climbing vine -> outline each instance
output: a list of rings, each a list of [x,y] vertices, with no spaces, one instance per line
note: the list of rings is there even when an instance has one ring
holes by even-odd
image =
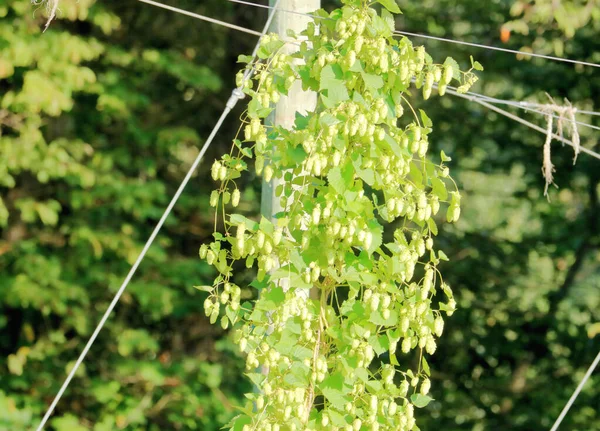
[[[215,230],[221,220],[225,232],[214,232],[214,242],[201,246],[199,255],[219,272],[213,286],[202,287],[210,293],[203,306],[212,323],[219,321],[224,328],[236,324],[236,340],[245,357],[249,377],[261,391],[247,395],[250,401],[230,426],[235,430],[416,430],[415,409],[425,407],[431,400],[427,355],[433,354],[444,327],[443,314],[452,315],[456,306],[451,289],[443,281],[437,265],[448,257],[433,246],[438,230],[436,216],[444,204],[448,223],[459,219],[460,195],[445,163],[450,160],[442,151],[440,165],[428,157],[428,138],[433,124],[424,111],[417,113],[410,104],[411,86],[421,89],[426,100],[436,87],[441,96],[451,82],[465,92],[477,79],[471,70],[463,73],[451,58],[437,65],[422,47],[414,47],[407,38],[393,39],[394,14],[400,12],[394,0],[380,0],[381,14],[365,0],[346,0],[343,7],[332,12],[318,11],[303,35],[305,39],[293,55],[281,50],[285,43],[273,34],[263,38],[257,61],[247,65],[255,71],[253,79],[245,81],[241,72],[238,83],[251,99],[244,119],[242,139],[235,139],[230,153],[212,165],[212,178],[220,184],[209,199],[215,210]],[[253,159],[256,171],[268,182],[279,179],[276,191],[283,210],[272,219],[253,220],[232,212],[242,198],[235,182]],[[297,114],[292,130],[264,124],[274,105],[299,80],[305,89],[319,93],[316,109],[306,115]],[[231,281],[236,261],[244,261],[248,268],[258,268],[254,287],[260,291],[255,301],[241,302],[242,289]],[[408,360],[410,352],[417,351],[419,363]],[[440,291],[444,298],[433,297]]]

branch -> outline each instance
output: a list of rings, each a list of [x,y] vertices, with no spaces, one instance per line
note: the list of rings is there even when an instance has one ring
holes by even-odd
[[[597,239],[599,232],[599,227],[597,217],[599,206],[598,188],[600,175],[596,173],[591,175],[588,190],[590,202],[587,214],[587,231],[583,240],[575,252],[575,261],[568,271],[562,286],[555,292],[549,295],[549,303],[550,303],[548,315],[554,316],[562,300],[568,296],[570,290],[574,284],[575,279],[585,260],[589,251],[597,247]]]

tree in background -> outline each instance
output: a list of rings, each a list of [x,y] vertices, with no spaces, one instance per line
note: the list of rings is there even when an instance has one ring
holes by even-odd
[[[520,430],[549,429],[599,349],[598,338],[590,339],[587,332],[600,318],[600,298],[598,193],[600,165],[596,159],[580,156],[574,167],[572,150],[553,143],[553,157],[559,189],[550,189],[550,203],[543,197],[542,156],[543,136],[468,101],[433,100],[425,107],[438,127],[431,138],[452,157],[463,199],[463,216],[456,226],[443,232],[444,249],[455,263],[448,270],[450,284],[457,287],[459,309],[447,328],[448,333],[430,367],[439,371],[432,395],[439,401],[431,406],[431,418],[421,429],[476,430]],[[546,91],[558,101],[566,97],[582,109],[599,110],[595,102],[600,95],[596,69],[542,60],[517,60],[513,55],[483,50],[475,55],[487,69],[474,91],[494,97],[547,103]],[[423,3],[400,2],[405,13],[400,29],[501,47],[501,28],[510,18],[509,2],[460,2],[443,0]],[[563,430],[600,430],[598,377],[596,373],[561,426]],[[575,38],[565,40],[563,56],[598,63],[598,23],[594,20],[577,31]],[[542,52],[552,52],[556,38],[563,38],[551,21],[529,23],[536,36],[514,35],[505,46],[516,49],[530,45]],[[442,52],[464,62],[473,49],[431,41],[425,44],[432,53]],[[598,150],[598,133],[580,126],[583,145]],[[545,121],[542,115],[518,113],[543,126]],[[579,116],[579,121],[598,124],[597,117]]]
[[[61,1],[59,19],[40,37],[45,20],[26,0],[0,0],[0,199],[0,353],[0,430],[31,429],[56,392],[70,360],[75,358],[164,207],[229,94],[236,55],[251,48],[241,36],[130,2]],[[434,97],[425,106],[437,127],[431,140],[452,157],[451,169],[457,174],[463,197],[463,217],[455,228],[441,232],[440,243],[454,264],[445,268],[447,281],[454,286],[459,309],[450,321],[431,367],[435,370],[429,419],[422,413],[422,430],[517,430],[548,429],[598,350],[598,337],[589,339],[587,329],[600,320],[598,196],[598,162],[582,154],[574,167],[570,149],[552,146],[558,189],[551,189],[551,202],[544,198],[541,172],[543,136],[465,101]],[[202,313],[203,295],[192,296],[190,284],[203,284],[215,277],[196,259],[197,247],[212,231],[203,202],[211,186],[204,169],[188,191],[90,355],[84,374],[72,383],[52,424],[57,429],[219,429],[230,415],[227,405],[248,389],[238,386],[243,366],[220,331],[211,331]],[[564,39],[563,56],[599,63],[598,19],[591,19],[568,39],[552,19],[535,22],[527,15],[530,34],[513,33],[504,46],[500,39],[502,26],[512,20],[512,1],[492,2],[445,0],[413,2],[398,2],[406,14],[397,21],[400,29],[513,48],[529,45],[539,52],[556,52],[556,38]],[[474,54],[487,68],[475,91],[496,97],[546,102],[545,90],[558,100],[567,96],[576,106],[597,111],[600,92],[597,70],[540,60],[520,61],[510,54],[484,51]],[[600,430],[598,376],[594,376],[563,423],[566,430]],[[215,0],[201,2],[181,1],[178,6],[248,25],[265,18],[248,8]],[[453,45],[417,40],[437,58],[450,55],[463,64],[474,51]],[[581,128],[582,144],[592,148],[597,144],[597,132]],[[224,136],[210,158],[229,149],[230,136]],[[597,119],[580,115],[578,119],[598,125]],[[542,126],[541,117],[521,113]],[[256,214],[257,208],[245,207],[244,214]],[[338,2],[323,2],[326,9]],[[240,124],[232,117],[232,130]]]
[[[513,3],[509,13],[513,18],[502,27],[506,31],[514,31],[519,34],[531,36],[530,46],[537,50],[548,52],[554,51],[558,55],[564,55],[565,44],[569,39],[573,38],[578,30],[587,27],[597,27],[600,21],[600,0],[518,0]],[[554,32],[551,41],[548,37],[548,31]]]
[[[198,151],[233,82],[231,43],[246,47],[244,40],[205,23],[190,25],[190,19],[134,2],[109,4],[92,0],[62,1],[56,22],[41,36],[46,17],[28,0],[1,1],[0,8],[0,266],[0,430],[18,431],[34,428],[100,317]],[[116,310],[60,404],[50,427],[56,430],[173,429],[216,429],[233,414],[231,402],[248,388],[240,381],[227,376],[239,374],[237,361],[221,331],[210,328],[202,310],[202,296],[191,286],[209,274],[207,267],[197,261],[197,246],[212,231],[206,206],[198,196],[207,194],[209,180],[203,169],[196,177]],[[235,21],[233,8],[219,1],[187,2],[180,6]]]

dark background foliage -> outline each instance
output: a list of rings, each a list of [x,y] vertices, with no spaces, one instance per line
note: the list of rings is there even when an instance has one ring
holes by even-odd
[[[237,54],[251,52],[256,38],[136,2],[61,0],[59,17],[42,36],[43,14],[26,0],[0,0],[0,401],[0,430],[32,430],[48,405],[210,131],[233,87]],[[543,136],[471,103],[448,96],[422,103],[415,97],[414,106],[425,108],[434,122],[433,151],[443,150],[454,158],[451,165],[463,194],[463,217],[457,225],[441,232],[439,242],[452,261],[441,268],[457,294],[460,309],[449,321],[432,364],[434,403],[420,412],[421,430],[547,430],[599,349],[599,338],[588,333],[600,319],[600,233],[598,205],[600,162],[582,154],[573,167],[571,149],[553,144],[557,189],[552,188],[550,203],[544,198],[541,165]],[[208,195],[213,185],[207,170],[213,158],[227,150],[239,124],[240,106],[227,122],[155,244],[59,406],[50,427],[58,431],[105,430],[219,429],[235,412],[234,407],[251,387],[242,377],[243,364],[228,333],[209,324],[203,313],[203,294],[192,287],[210,282],[213,275],[197,256],[198,247],[213,231]],[[397,19],[399,29],[518,49],[523,48],[599,63],[599,5],[587,19],[568,21],[563,11],[542,8],[552,2],[427,0],[419,2],[399,1],[404,14]],[[487,67],[474,91],[497,97],[546,102],[545,91],[560,101],[565,96],[581,108],[599,110],[600,86],[597,70],[541,60],[519,60],[512,55],[417,39],[440,61],[450,55],[467,67],[470,54]],[[266,18],[266,11],[218,0],[171,2],[173,5],[258,30]],[[587,386],[564,423],[564,430],[600,430],[600,381],[596,375]],[[257,215],[258,179],[250,178],[241,211]],[[582,145],[597,149],[598,132],[581,127]],[[575,1],[563,1],[572,17],[585,12]],[[520,114],[543,126],[544,119],[534,114]],[[594,117],[579,116],[580,121],[599,123]]]

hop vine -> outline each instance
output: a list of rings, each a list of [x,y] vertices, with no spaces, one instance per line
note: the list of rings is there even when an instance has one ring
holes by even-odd
[[[251,99],[238,137],[234,140],[231,152],[212,165],[212,177],[219,185],[209,199],[215,210],[215,230],[221,220],[225,232],[214,231],[214,243],[202,245],[199,256],[219,272],[204,304],[206,315],[226,328],[235,324],[235,339],[245,356],[248,375],[261,392],[248,394],[249,403],[230,424],[231,429],[243,431],[357,430],[417,430],[415,408],[423,408],[431,401],[428,356],[434,354],[444,327],[444,315],[450,316],[457,309],[451,288],[444,282],[437,266],[448,257],[434,246],[443,205],[447,222],[455,222],[460,217],[460,195],[445,163],[450,160],[442,151],[440,164],[429,159],[428,150],[432,123],[424,111],[416,112],[409,100],[419,88],[424,99],[431,97],[435,86],[441,96],[452,82],[465,91],[477,80],[471,70],[463,72],[451,58],[437,65],[422,47],[416,47],[406,38],[394,39],[394,13],[400,12],[394,2],[382,1],[381,15],[365,1],[347,0],[343,7],[332,12],[319,11],[303,33],[304,40],[293,55],[282,49],[286,43],[273,34],[263,38],[256,62],[247,65],[257,73],[246,82],[241,71],[237,81]],[[242,197],[235,181],[252,166],[267,182],[279,180],[275,191],[283,210],[272,219],[252,220],[234,212]],[[292,130],[264,124],[277,102],[296,82],[319,95],[315,111],[297,117]],[[240,260],[258,273],[252,286],[260,290],[256,300],[241,302],[242,288],[232,282],[234,264]],[[419,359],[417,367],[411,359],[415,352]]]

